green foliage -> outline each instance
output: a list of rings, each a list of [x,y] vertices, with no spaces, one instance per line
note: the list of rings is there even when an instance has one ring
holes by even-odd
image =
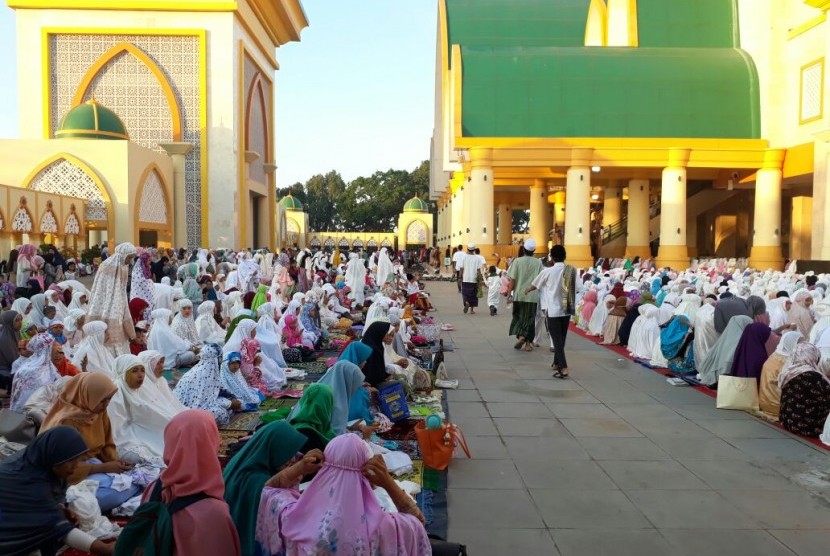
[[[527,233],[529,229],[529,221],[530,219],[528,210],[514,210],[512,213],[512,233],[522,234]]]
[[[92,264],[94,259],[101,257],[101,248],[98,246],[93,246],[93,247],[85,249],[81,252],[81,261],[85,264],[89,265]]]
[[[425,161],[412,171],[396,170],[378,171],[368,177],[359,177],[346,185],[339,173],[333,170],[324,175],[319,174],[312,177],[304,184],[297,183],[289,187],[276,190],[278,200],[289,193],[303,203],[305,212],[309,215],[309,227],[316,231],[378,231],[393,230],[397,224],[397,218],[406,202],[417,194],[427,200],[429,193],[429,162]]]

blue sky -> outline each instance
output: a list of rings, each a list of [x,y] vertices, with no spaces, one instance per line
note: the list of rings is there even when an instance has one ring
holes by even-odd
[[[429,157],[429,145],[433,124],[435,39],[437,15],[436,0],[302,0],[311,26],[303,31],[301,42],[287,44],[276,52],[281,67],[276,76],[276,153],[278,187],[286,186],[332,169],[339,170],[346,180],[391,168],[411,169]],[[19,137],[15,57],[14,12],[0,1],[0,138]]]

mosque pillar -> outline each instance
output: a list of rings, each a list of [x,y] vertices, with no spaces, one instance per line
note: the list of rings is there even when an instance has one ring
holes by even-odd
[[[485,258],[491,258],[496,236],[494,200],[494,175],[492,165],[492,149],[484,148],[470,148],[471,170],[470,192],[471,208],[469,222],[470,233],[469,242],[475,243]]]
[[[459,184],[453,190],[451,201],[451,223],[449,236],[451,245],[456,246],[463,243],[463,199],[463,192]],[[459,174],[459,178],[454,178],[458,184],[464,180],[463,174]]]
[[[529,222],[530,230],[530,237],[536,242],[536,254],[546,254],[551,226],[549,219],[551,215],[547,198],[548,195],[545,181],[541,179],[535,179],[530,189],[530,218]]]
[[[591,253],[590,204],[591,178],[591,165],[592,151],[588,149],[574,149],[571,167],[567,170],[564,246],[567,252],[567,262],[578,268],[587,268],[593,265],[594,260]]]
[[[470,238],[471,230],[470,223],[472,208],[472,201],[471,196],[472,188],[471,184],[472,180],[471,176],[467,176],[466,181],[461,188],[460,192],[462,199],[462,211],[461,232],[461,242],[465,247],[471,241]]]
[[[657,260],[658,266],[669,267],[676,269],[686,269],[689,264],[686,223],[686,196],[687,166],[690,153],[689,149],[671,149],[669,156],[669,164],[662,172],[660,238],[660,244]],[[647,227],[648,218],[645,222]]]
[[[651,258],[649,230],[650,217],[649,208],[650,186],[648,179],[633,179],[629,181],[628,192],[627,237],[627,243],[624,257],[633,258],[638,256],[642,259]]]
[[[512,242],[512,211],[510,205],[505,203],[498,204],[498,234],[497,241],[498,245],[510,245]]]
[[[621,189],[617,186],[616,181],[612,181],[612,185],[606,188],[604,192],[602,223],[603,228],[615,224],[621,220],[622,216],[622,206]]]
[[[750,266],[759,270],[782,270],[784,263],[781,247],[781,202],[782,168],[786,151],[782,149],[770,149],[765,152],[763,168],[757,172],[755,192],[754,217],[752,236],[752,245],[749,262]]]
[[[188,247],[187,234],[186,196],[185,175],[185,157],[193,148],[192,143],[178,142],[160,144],[170,157],[173,165],[173,190],[174,205],[173,209],[174,221],[173,246],[176,248]]]

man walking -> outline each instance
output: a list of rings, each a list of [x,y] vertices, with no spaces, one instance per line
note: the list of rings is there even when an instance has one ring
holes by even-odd
[[[470,314],[475,314],[475,309],[478,305],[478,283],[482,265],[483,257],[475,253],[477,252],[474,244],[470,243],[468,246],[468,251],[461,259],[460,263],[461,285],[461,290],[465,314],[470,310]]]
[[[511,265],[508,271],[508,276],[510,283],[507,293],[514,292],[512,320],[508,335],[515,335],[517,339],[514,349],[519,350],[523,348],[527,351],[533,351],[533,340],[535,336],[535,323],[537,307],[540,298],[539,293],[532,291],[526,295],[524,291],[539,274],[542,268],[542,262],[533,256],[536,246],[534,239],[528,239],[520,249],[519,256]]]
[[[581,286],[576,278],[576,271],[571,265],[565,265],[566,251],[562,245],[555,245],[550,252],[550,256],[554,263],[551,267],[544,269],[524,291],[526,294],[539,289],[543,301],[543,305],[546,309],[548,328],[554,348],[554,360],[551,366],[555,371],[553,377],[563,379],[569,378],[568,367],[565,354],[565,341],[571,317],[575,311],[575,296]]]
[[[457,282],[458,290],[460,293],[461,289],[462,278],[461,275],[461,262],[465,255],[462,244],[458,246],[454,253],[453,252],[452,262],[454,266],[455,273],[454,277]]]

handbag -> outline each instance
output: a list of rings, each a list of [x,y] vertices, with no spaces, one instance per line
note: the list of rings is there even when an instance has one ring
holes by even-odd
[[[461,447],[468,459],[472,458],[462,431],[458,426],[448,422],[444,423],[440,429],[427,429],[425,421],[419,421],[416,425],[414,431],[421,451],[424,466],[435,470],[444,471],[449,465],[456,447]]]
[[[759,401],[757,381],[754,377],[739,377],[728,375],[722,375],[718,381],[717,397],[716,408],[723,409],[753,411],[759,411]]]
[[[25,415],[11,411],[10,409],[2,409],[0,412],[0,436],[11,442],[16,442],[26,444],[30,443],[36,437],[36,425],[33,419]]]

